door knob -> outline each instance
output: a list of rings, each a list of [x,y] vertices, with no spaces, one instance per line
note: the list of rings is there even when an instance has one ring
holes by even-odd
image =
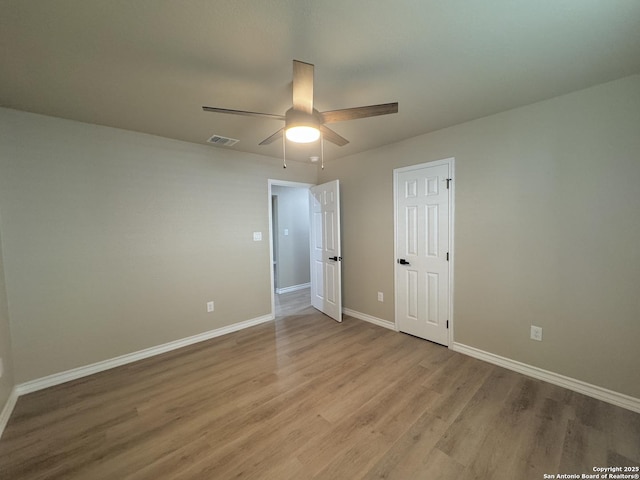
[[[400,258],[402,259],[398,259],[397,263],[401,264],[402,265],[410,265],[410,263],[406,261],[407,260]]]

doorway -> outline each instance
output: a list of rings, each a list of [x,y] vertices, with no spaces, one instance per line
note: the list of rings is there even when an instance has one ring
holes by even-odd
[[[271,298],[272,314],[276,317],[291,314],[311,305],[309,293],[310,287],[310,278],[309,259],[310,253],[309,230],[309,189],[312,184],[269,179],[268,183],[269,207],[269,243],[271,274]]]
[[[396,260],[395,267],[396,325],[400,331],[444,345],[449,346],[453,338],[452,294],[453,284],[453,240],[454,158],[394,169],[394,208],[395,246]]]

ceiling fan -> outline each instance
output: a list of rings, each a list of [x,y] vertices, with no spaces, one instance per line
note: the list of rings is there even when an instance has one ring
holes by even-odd
[[[321,134],[323,138],[339,146],[343,146],[350,142],[326,126],[326,124],[393,113],[398,113],[398,102],[320,112],[313,107],[314,64],[293,60],[293,106],[283,115],[271,114],[204,106],[203,111],[267,118],[285,121],[285,126],[258,144],[266,145],[282,137],[283,131],[288,140],[299,143],[308,143],[318,140]]]

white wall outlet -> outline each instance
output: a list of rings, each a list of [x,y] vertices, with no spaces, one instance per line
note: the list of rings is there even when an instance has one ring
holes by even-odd
[[[288,236],[289,235],[289,231],[288,229],[284,229],[284,236]]]
[[[253,241],[261,241],[262,239],[262,232],[253,232]]]
[[[538,341],[542,341],[542,327],[531,325],[530,336],[531,339]]]
[[[210,313],[214,311],[214,301],[211,301],[207,302],[207,312]]]
[[[384,301],[384,297],[383,292],[378,292],[377,295],[377,299],[379,302],[383,302]]]
[[[3,362],[2,358],[0,358],[0,378],[2,377],[4,373],[4,369]]]

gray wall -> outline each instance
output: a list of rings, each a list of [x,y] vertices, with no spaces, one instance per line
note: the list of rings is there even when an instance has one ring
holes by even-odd
[[[0,231],[0,358],[2,358],[4,366],[4,373],[0,381],[0,411],[2,410],[9,396],[14,385],[13,364],[8,310],[6,293],[2,249],[2,236]]]
[[[271,307],[268,225],[268,178],[316,183],[316,166],[293,162],[283,171],[280,160],[124,131],[0,108],[0,195],[2,240],[16,382],[20,383],[269,314]],[[206,314],[206,301],[215,300],[215,312]],[[262,231],[262,242],[252,241],[253,231]]]
[[[392,171],[397,167],[456,157],[454,326],[456,342],[640,398],[640,195],[640,76],[634,76],[460,125],[329,163],[320,176],[320,181],[340,178],[342,204],[345,307],[394,322]],[[544,327],[544,342],[536,342],[529,339],[530,324]],[[376,302],[377,291],[385,292],[385,303]]]
[[[308,189],[273,185],[272,194],[278,196],[277,207],[277,221],[278,225],[277,254],[278,263],[276,271],[278,276],[277,283],[277,288],[284,288],[309,283],[310,279],[309,210]],[[284,229],[288,229],[288,235],[284,235]]]
[[[393,168],[451,157],[456,157],[456,201],[454,321],[457,342],[640,398],[640,295],[640,189],[640,75],[631,77],[485,118],[329,163],[319,180],[341,179],[345,307],[393,322]],[[16,384],[270,313],[267,178],[317,183],[316,168],[294,162],[283,171],[278,160],[0,108],[0,228],[7,301],[0,287],[0,354],[13,359]],[[544,327],[544,342],[528,339],[530,323]],[[5,396],[12,383],[10,373],[0,383],[0,395]],[[216,312],[205,314],[205,301],[216,300]],[[263,242],[252,242],[252,231],[263,231]],[[12,336],[10,347],[7,332],[7,305]],[[377,291],[385,292],[385,303],[376,302]]]

